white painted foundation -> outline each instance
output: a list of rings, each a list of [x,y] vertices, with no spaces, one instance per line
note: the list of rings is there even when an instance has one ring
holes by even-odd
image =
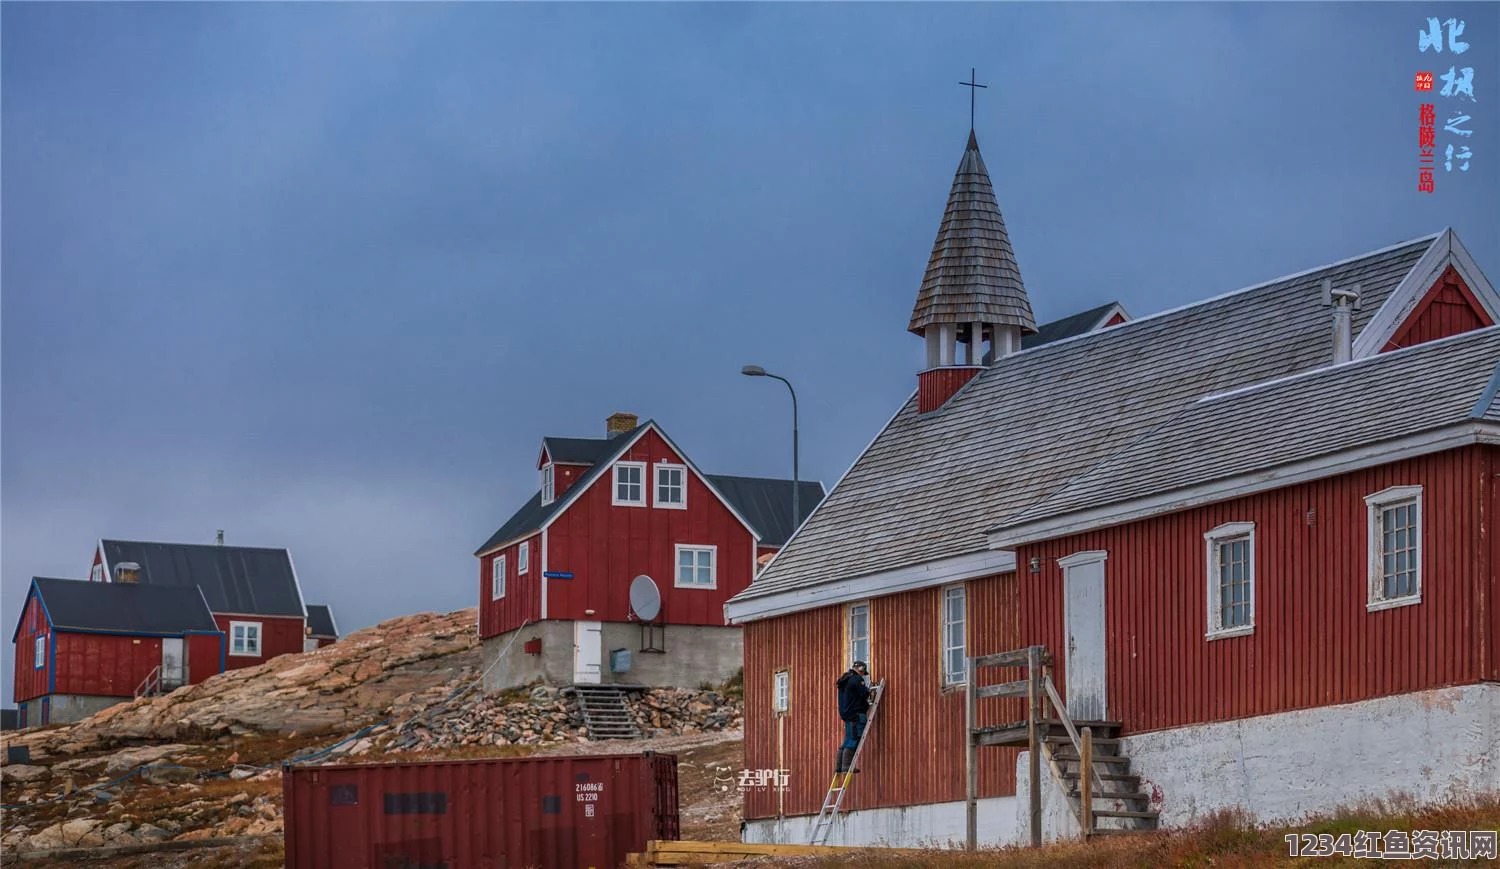
[[[1241,809],[1260,822],[1290,821],[1373,798],[1405,794],[1420,802],[1442,801],[1459,794],[1500,791],[1500,684],[1482,683],[1226,722],[1192,726],[1125,737],[1123,746],[1166,827],[1187,825],[1221,809]],[[962,847],[965,832],[965,806],[963,801],[850,811],[834,826],[826,844],[895,847]],[[978,828],[981,846],[1020,844],[1029,840],[1027,753],[1019,754],[1016,796],[979,800]],[[1078,835],[1078,825],[1069,803],[1043,764],[1043,838],[1049,841]],[[807,843],[811,830],[812,816],[747,821],[743,839],[753,843]]]

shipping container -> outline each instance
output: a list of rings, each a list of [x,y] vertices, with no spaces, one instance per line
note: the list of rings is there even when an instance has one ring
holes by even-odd
[[[676,756],[648,752],[634,755],[576,756],[288,767],[283,770],[286,867],[297,869],[617,869],[631,852],[643,851],[648,840],[679,838]]]

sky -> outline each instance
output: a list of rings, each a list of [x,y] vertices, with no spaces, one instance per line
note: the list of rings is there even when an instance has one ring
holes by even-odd
[[[979,71],[976,129],[1039,322],[1115,300],[1141,316],[1453,226],[1491,278],[1500,277],[1500,17],[1495,4],[608,4],[3,4],[0,21],[0,618],[13,630],[31,576],[85,577],[98,538],[207,542],[289,547],[309,602],[331,603],[345,632],[398,614],[472,606],[480,583],[473,552],[535,489],[541,436],[600,436],[614,410],[656,419],[707,473],[790,476],[790,404],[781,384],[737,374],[749,362],[790,378],[799,390],[802,476],[832,485],[913,389],[923,347],[905,328],[969,127],[969,68]],[[1418,70],[1475,67],[1470,171],[1438,172],[1433,193],[1417,192]],[[1417,51],[1427,16],[1466,20],[1464,56]],[[0,690],[10,706],[13,647],[5,643]],[[1461,103],[1432,94],[1440,113]]]

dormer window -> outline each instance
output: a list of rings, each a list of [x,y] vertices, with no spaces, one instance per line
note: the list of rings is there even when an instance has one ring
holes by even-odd
[[[554,466],[550,463],[543,466],[542,470],[541,493],[541,505],[549,505],[554,499]]]
[[[646,462],[617,462],[613,469],[613,504],[620,506],[645,506],[646,500],[644,483],[646,472]]]

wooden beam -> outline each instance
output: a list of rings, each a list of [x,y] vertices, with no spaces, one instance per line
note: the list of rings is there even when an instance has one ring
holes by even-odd
[[[1043,666],[1040,647],[1032,646],[1027,649],[1027,670],[1028,732],[1030,791],[1029,795],[1030,833],[1030,846],[1040,848],[1042,841],[1041,821],[1042,817],[1040,776],[1041,772],[1040,761],[1041,743],[1039,721],[1042,716],[1039,686]]]
[[[1088,773],[1092,768],[1093,752],[1092,729],[1086,726],[1081,732],[1080,754],[1081,758],[1080,769],[1081,773],[1080,782],[1081,821],[1083,836],[1086,841],[1092,836],[1094,826],[1092,800],[1093,788],[1090,784]]]
[[[977,750],[975,735],[977,720],[976,706],[978,690],[977,686],[976,659],[971,657],[968,663],[968,679],[965,692],[965,720],[966,736],[965,743],[966,789],[965,795],[966,829],[965,848],[970,851],[977,850],[977,793],[978,789]]]
[[[975,665],[981,667],[1018,667],[1027,665],[1029,652],[1028,648],[980,656],[974,659]]]
[[[1026,680],[995,684],[977,688],[976,692],[977,698],[1012,697],[1021,697],[1028,696],[1029,684],[1031,684]]]

